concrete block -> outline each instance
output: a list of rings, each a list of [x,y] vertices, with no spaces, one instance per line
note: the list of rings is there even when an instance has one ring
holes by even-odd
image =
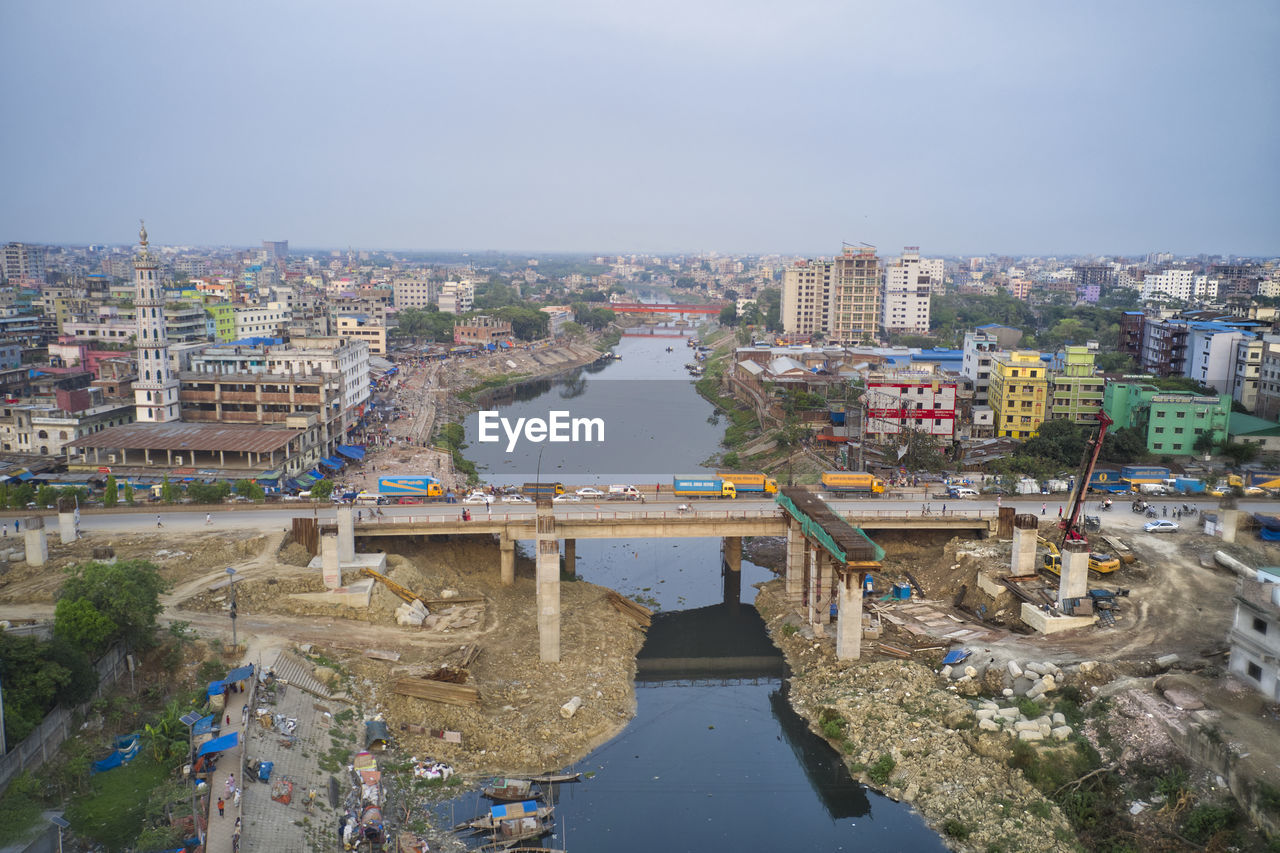
[[[1026,695],[1027,691],[1037,682],[1024,676],[1015,680],[1013,690],[1015,695]]]
[[[1017,708],[1004,708],[997,711],[997,716],[1007,720],[1016,720],[1020,715]]]
[[[988,709],[994,712],[999,709],[999,705],[992,701],[986,700],[979,703],[979,708],[984,709]]]
[[[979,720],[990,720],[996,716],[996,710],[984,708],[982,709],[978,709],[975,713],[975,717]]]
[[[1042,696],[1043,696],[1046,691],[1043,680],[1039,680],[1025,693],[1027,699],[1037,699]]]
[[[1160,657],[1156,658],[1155,662],[1157,666],[1167,669],[1175,665],[1179,660],[1179,656],[1176,654],[1168,654]]]
[[[1024,673],[1031,677],[1037,677],[1043,674],[1043,665],[1036,662],[1027,662],[1023,668]]]
[[[1053,738],[1057,740],[1065,740],[1073,734],[1073,728],[1067,725],[1063,725],[1053,728],[1051,733]]]
[[[1007,665],[1007,669],[1010,676],[1015,679],[1022,677],[1024,673],[1022,669],[1016,661],[1010,660]]]
[[[964,670],[964,674],[971,679],[978,677],[978,672],[976,668],[972,666],[966,666]]]
[[[980,719],[978,722],[978,729],[984,731],[999,731],[1001,727],[997,723],[990,719]]]
[[[1018,732],[1018,739],[1025,742],[1035,742],[1042,741],[1044,738],[1040,731],[1038,730],[1026,730]]]
[[[939,673],[941,677],[945,678],[949,678],[952,672],[953,668],[951,665],[944,665],[941,669]]]
[[[1065,716],[1061,712],[1057,712],[1052,715],[1051,721],[1054,726],[1061,726],[1066,724]]]
[[[1039,724],[1033,721],[1020,720],[1013,725],[1014,730],[1019,732],[1030,731],[1039,732],[1041,728]]]
[[[1041,684],[1043,685],[1045,692],[1049,692],[1057,688],[1057,684],[1053,674],[1046,673],[1041,680]]]
[[[1002,695],[1007,698],[1011,697],[1015,694],[1011,687],[1007,687],[1002,690]]]
[[[1051,736],[1052,731],[1052,727],[1047,724],[1042,724],[1039,726],[1039,730],[1042,736],[1047,739]]]

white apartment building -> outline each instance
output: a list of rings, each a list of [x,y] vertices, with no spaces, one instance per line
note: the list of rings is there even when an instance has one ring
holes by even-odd
[[[474,285],[471,281],[465,280],[458,282],[446,282],[441,285],[438,301],[438,307],[440,311],[446,313],[463,314],[473,310],[474,292]]]
[[[1189,324],[1187,337],[1185,375],[1212,388],[1218,393],[1232,394],[1234,377],[1237,345],[1254,337],[1251,333],[1241,331],[1237,329],[1225,329],[1209,324]],[[1261,354],[1259,349],[1259,364]]]
[[[927,335],[930,327],[930,302],[935,283],[941,281],[944,273],[942,259],[920,259],[918,247],[906,247],[901,257],[887,264],[885,270],[882,326],[887,331],[903,331]]]
[[[261,306],[251,306],[235,309],[235,340],[241,340],[252,337],[279,337],[290,322],[292,315],[286,304],[282,302],[271,302]]]
[[[1229,669],[1272,701],[1280,701],[1280,586],[1275,576],[1260,570],[1258,579],[1245,579],[1241,581],[1235,596],[1236,608],[1234,620],[1228,634],[1230,646]]]
[[[1004,351],[995,335],[978,330],[965,333],[961,373],[972,382],[974,393],[973,403],[975,407],[987,405],[991,371],[994,357]]]
[[[18,242],[9,242],[0,249],[0,277],[16,282],[21,279],[34,280],[43,280],[46,272],[45,257],[45,250],[43,246],[33,246]]]
[[[1264,343],[1262,337],[1240,340],[1236,346],[1234,361],[1234,374],[1231,390],[1232,398],[1251,412],[1256,409]]]
[[[1170,269],[1157,273],[1147,275],[1143,282],[1142,295],[1143,300],[1173,300],[1190,301],[1194,295],[1195,277],[1191,269]]]
[[[425,307],[433,304],[436,286],[424,279],[400,279],[392,282],[393,300],[393,305],[398,309],[410,307]]]

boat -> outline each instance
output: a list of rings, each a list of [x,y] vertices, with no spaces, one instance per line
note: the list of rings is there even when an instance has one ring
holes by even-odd
[[[581,779],[581,772],[575,772],[573,773],[547,774],[532,775],[527,778],[532,782],[544,784],[576,782]]]
[[[554,831],[555,827],[555,822],[552,816],[539,817],[535,815],[524,815],[519,817],[500,821],[492,834],[493,844],[501,849],[505,849],[518,842],[542,837]]]
[[[542,792],[534,788],[531,779],[514,779],[498,778],[492,784],[482,789],[483,796],[500,801],[511,802],[542,798]]]
[[[553,806],[540,806],[534,799],[520,802],[492,806],[489,814],[466,821],[454,827],[454,831],[492,831],[500,826],[503,821],[509,821],[531,816],[539,819],[551,817],[555,811]]]

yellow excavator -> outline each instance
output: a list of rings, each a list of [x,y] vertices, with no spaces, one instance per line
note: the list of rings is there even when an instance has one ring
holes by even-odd
[[[1109,554],[1098,553],[1094,552],[1089,554],[1089,570],[1101,574],[1107,574],[1118,570],[1121,564],[1119,559]],[[1043,559],[1043,568],[1055,575],[1061,575],[1061,555],[1057,546],[1043,537],[1038,537],[1038,543],[1046,549]]]

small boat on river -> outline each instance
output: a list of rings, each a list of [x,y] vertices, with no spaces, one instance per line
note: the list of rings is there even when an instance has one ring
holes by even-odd
[[[543,784],[564,783],[575,782],[580,781],[582,775],[580,771],[575,773],[545,774],[532,775],[528,777],[531,782]]]
[[[540,806],[534,799],[521,802],[492,806],[489,814],[461,823],[455,827],[454,831],[490,832],[499,828],[504,821],[511,821],[526,817],[533,817],[538,819],[549,818],[554,814],[554,806]]]
[[[543,793],[534,787],[532,781],[528,779],[520,779],[498,778],[490,785],[482,788],[483,795],[491,799],[506,802],[513,802],[534,799],[542,799]]]

